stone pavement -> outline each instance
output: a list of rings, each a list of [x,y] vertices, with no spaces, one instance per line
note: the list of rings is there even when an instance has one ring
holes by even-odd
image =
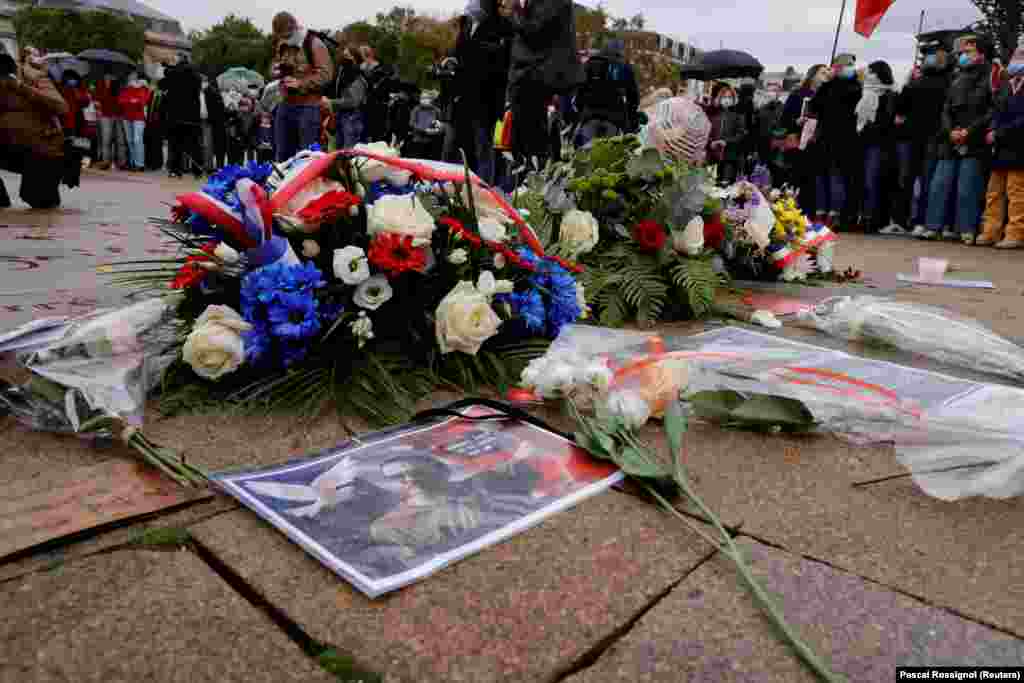
[[[446,681],[810,681],[811,677],[760,616],[733,569],[699,539],[626,489],[608,492],[417,584],[376,600],[367,600],[279,533],[223,496],[0,560],[0,590],[8,632],[0,647],[0,681],[70,680],[128,681],[330,680],[315,657],[327,648],[344,655],[341,680]],[[686,438],[697,488],[733,529],[787,615],[816,650],[851,681],[894,681],[896,665],[1024,665],[1024,535],[1021,500],[945,503],[926,497],[905,479],[856,490],[851,483],[900,471],[889,447],[858,448],[833,438],[754,435],[696,426]],[[167,212],[161,203],[193,184],[149,176],[87,173],[60,213],[0,211],[1,255],[11,266],[0,278],[0,329],[37,315],[76,312],[123,296],[98,280],[94,267],[108,258],[146,257],[162,247],[144,220]],[[888,289],[896,272],[911,272],[916,255],[940,256],[996,282],[996,291],[901,286],[893,296],[944,305],[979,318],[1003,334],[1022,339],[1020,254],[880,237],[843,236],[836,261],[870,272]],[[165,418],[150,412],[146,433],[209,468],[275,463],[331,445],[365,428],[330,415],[306,421],[209,415]],[[31,433],[9,420],[0,422],[0,486],[32,479],[43,483],[64,469],[133,455],[120,447],[100,449],[71,438]],[[653,427],[647,437],[662,443]]]

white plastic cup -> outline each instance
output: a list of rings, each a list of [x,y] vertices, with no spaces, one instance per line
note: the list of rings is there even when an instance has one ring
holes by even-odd
[[[932,282],[941,282],[944,278],[949,263],[947,259],[940,259],[924,257],[918,258],[918,274],[921,280]]]

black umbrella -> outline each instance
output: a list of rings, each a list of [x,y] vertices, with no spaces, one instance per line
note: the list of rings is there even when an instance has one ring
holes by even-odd
[[[682,79],[711,80],[726,78],[757,78],[762,72],[764,67],[755,57],[745,52],[734,50],[718,50],[703,54],[698,63],[682,66],[681,71]]]
[[[100,73],[111,73],[123,75],[138,69],[136,62],[122,53],[105,49],[88,49],[76,55],[78,58],[93,64],[96,71]]]

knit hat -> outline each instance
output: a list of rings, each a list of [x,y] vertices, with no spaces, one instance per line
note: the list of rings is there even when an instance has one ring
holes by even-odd
[[[691,163],[698,164],[704,161],[707,143],[711,127],[711,123],[701,108],[690,99],[677,97],[661,101],[657,104],[651,121],[646,128],[648,143],[664,155]]]
[[[837,55],[833,63],[833,66],[843,66],[841,67],[855,66],[856,58],[853,54],[847,53],[842,53],[844,54]]]

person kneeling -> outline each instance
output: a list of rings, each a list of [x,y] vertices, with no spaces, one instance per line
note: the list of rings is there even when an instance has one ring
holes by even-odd
[[[42,68],[26,62],[23,68],[24,83],[17,78],[17,65],[9,55],[0,55],[0,167],[21,175],[20,197],[33,208],[40,209],[56,208],[60,205],[59,184],[63,176],[65,151],[64,138],[58,118],[68,111],[67,103]],[[10,205],[6,190],[0,186],[0,205]]]

